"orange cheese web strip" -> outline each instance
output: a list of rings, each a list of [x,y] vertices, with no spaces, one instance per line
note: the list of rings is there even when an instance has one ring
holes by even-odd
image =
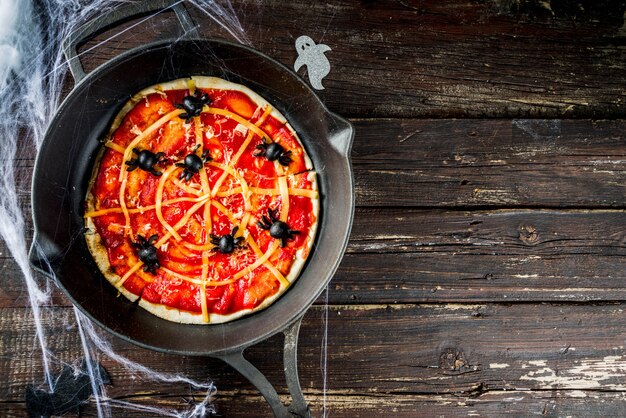
[[[179,229],[186,224],[189,219],[198,209],[204,205],[204,202],[198,202],[189,210],[173,228],[176,230]],[[143,265],[143,261],[138,261],[123,277],[114,284],[116,287],[120,288],[127,279]],[[160,247],[171,238],[171,233],[167,232],[154,246],[156,247]]]
[[[207,251],[202,251],[202,267],[200,291],[201,291],[201,306],[203,321],[208,324],[209,318],[206,297],[206,282],[208,274],[208,255]],[[205,202],[204,209],[205,235],[205,242],[209,240],[212,229],[212,222],[210,213],[211,203],[210,199]],[[203,154],[203,131],[200,117],[198,115],[194,120],[196,143],[199,147],[200,153]],[[207,174],[205,169],[203,166],[199,173],[201,181],[202,192],[210,194],[210,187]]]
[[[204,106],[202,113],[206,113],[213,114],[224,116],[234,120],[243,125],[250,130],[260,137],[265,137],[272,138],[266,132],[253,123],[252,123],[239,115],[233,112],[224,109]]]
[[[251,216],[250,212],[246,212],[240,225],[240,231],[245,231],[243,234],[246,240],[250,245],[253,250],[260,257],[262,253],[260,249],[247,229],[247,225]],[[228,217],[232,224],[236,226],[237,221],[228,209],[218,201],[211,201],[212,205],[214,206]],[[288,286],[291,285],[280,272],[271,263],[267,262],[265,265],[283,285]],[[189,243],[185,241],[181,244],[188,248],[199,251],[211,250],[215,245],[210,244],[200,245]]]
[[[166,273],[170,274],[175,277],[194,284],[201,285],[202,281],[201,280],[188,277],[176,272],[163,267],[161,267]],[[226,285],[236,282],[239,278],[236,279],[232,278],[222,281],[206,281],[205,284],[207,286],[211,286],[215,287],[219,286]]]
[[[251,217],[251,213],[249,212],[245,212],[240,224],[240,229],[243,234],[244,231],[247,232],[248,223]]]
[[[182,181],[178,179],[172,179],[171,181],[177,186],[184,191],[191,194],[200,195],[202,192],[202,190],[197,189],[186,184]]]
[[[104,146],[110,148],[123,154],[125,150],[125,148],[115,143],[109,141],[104,144]]]
[[[180,243],[183,247],[188,248],[197,251],[204,251],[213,249],[216,246],[210,243],[208,244],[196,244],[185,241],[183,241]]]
[[[278,247],[278,241],[274,241],[270,246],[267,251],[252,264],[246,267],[238,272],[230,279],[222,281],[207,281],[204,283],[208,286],[220,286],[232,283],[253,271],[267,261]],[[184,280],[190,281],[194,280],[178,273],[168,270],[168,274],[170,271],[174,275]]]
[[[189,209],[189,210],[180,220],[173,228],[174,230],[178,230],[186,224],[191,216],[201,207],[206,203],[202,201],[197,203]],[[169,232],[163,236],[155,245],[155,247],[159,247],[169,240],[172,236]]]
[[[196,91],[196,87],[195,80],[192,78],[190,78],[187,82],[187,84],[190,95],[194,95]]]
[[[256,260],[252,265],[248,266],[234,275],[232,279],[238,279],[242,277],[251,272],[266,262],[277,248],[278,246],[278,241],[274,240],[267,250],[265,254],[261,257]]]
[[[199,148],[200,155],[204,152],[203,141],[203,128],[199,115],[193,119],[194,120],[196,143]],[[210,214],[210,209],[211,205],[210,200],[205,203],[203,216],[205,225],[205,240],[208,240],[212,231],[212,220]],[[204,193],[210,193],[210,187],[207,174],[204,165],[199,172],[199,174],[201,181],[201,188]]]
[[[164,201],[162,202],[162,206],[167,206],[171,204],[183,202],[197,202],[205,200],[210,198],[210,194],[206,194],[195,198],[187,197],[182,197]],[[98,210],[85,213],[84,218],[92,218],[113,213],[121,213],[122,211],[121,206],[116,208],[111,208]],[[128,213],[142,213],[146,211],[155,209],[157,205],[148,205],[148,206],[132,208],[128,209]]]
[[[196,202],[211,198],[210,194],[204,194],[206,195],[201,195],[196,198],[184,197],[168,200],[162,202],[162,207],[181,202]],[[84,218],[92,218],[114,213],[122,213],[121,207],[117,207],[92,211],[84,213]],[[318,198],[318,191],[307,189],[299,189],[289,188],[289,194],[292,196],[300,196],[312,198]],[[276,189],[265,189],[250,187],[250,191],[256,194],[278,195],[281,193]],[[142,213],[146,211],[155,209],[156,205],[150,205],[142,207],[132,208],[127,209],[129,213]],[[241,193],[241,188],[237,187],[229,191],[223,191],[216,194],[217,197],[225,197]]]
[[[196,257],[197,253],[194,252],[189,249],[185,246],[182,244],[187,241],[178,242],[174,241],[171,243],[184,255],[188,257]]]
[[[206,285],[208,273],[208,255],[207,251],[203,251],[202,256],[202,274],[201,279],[202,283],[200,288],[201,292],[201,305],[203,321],[207,323],[209,322],[209,318],[206,297]],[[211,207],[205,204],[205,208]]]
[[[281,201],[280,220],[286,222],[288,217],[289,207],[289,191],[286,177],[278,177],[278,185],[280,192],[281,197]]]
[[[200,285],[203,283],[200,279],[196,279],[185,276],[179,273],[162,266],[160,268],[165,272],[175,277],[191,283],[193,284]]]
[[[239,158],[254,136],[254,132],[250,131],[247,136],[247,137],[237,153],[231,159],[228,166],[234,167],[236,164]],[[225,170],[220,177],[219,177],[214,186],[214,190],[219,190],[223,182],[227,177],[229,173]]]
[[[231,167],[220,163],[210,162],[209,165],[217,167],[230,174],[241,184],[242,191],[241,193],[243,197],[244,201],[244,209],[247,211],[251,210],[250,197],[250,191],[247,183],[245,179],[237,173],[238,172]],[[211,192],[212,197],[216,195],[218,190],[215,186]]]
[[[272,106],[268,105],[266,105],[266,106],[263,113],[259,118],[258,120],[254,122],[255,125],[260,126],[267,118],[271,112],[272,110]]]
[[[243,232],[242,236],[243,235],[246,241],[259,258],[263,254],[250,233],[247,229],[248,223],[251,217],[251,213],[247,211],[241,221],[240,228]],[[290,283],[286,280],[282,274],[268,261],[264,265],[272,274],[284,285],[289,286]]]
[[[122,276],[114,285],[118,288],[122,288],[121,287],[125,281],[143,265],[143,261],[139,261],[129,269],[124,276]]]
[[[162,211],[162,207],[163,191],[165,183],[167,179],[174,170],[178,168],[175,164],[166,169],[163,173],[159,180],[159,183],[157,188],[155,204],[156,214],[159,221],[172,235],[178,241],[182,240],[180,236],[173,228],[164,218]]]
[[[231,212],[222,204],[218,201],[211,201],[211,204],[227,216],[229,220],[233,225],[237,225],[237,220]],[[195,244],[184,241],[181,244],[186,247],[195,250],[200,251],[211,250],[216,246],[209,242],[203,245]],[[239,233],[241,233],[245,228],[244,223],[240,224]],[[246,219],[245,214],[243,219]]]
[[[120,177],[121,182],[123,175],[126,171],[126,166],[125,162],[129,160],[131,156],[132,150],[144,139],[154,132],[163,125],[170,120],[184,112],[184,110],[180,109],[176,109],[164,115],[131,141],[124,151],[124,156],[121,168]]]
[[[245,140],[242,144],[237,152],[231,159],[229,163],[230,166],[234,167],[237,163],[239,159],[248,146],[252,140],[254,136],[254,131],[250,130]],[[264,112],[258,120],[254,124],[257,126],[264,122],[267,117],[272,110],[271,106],[267,105]],[[223,181],[227,178],[227,173],[225,170],[217,181],[214,187],[214,190],[219,190]]]
[[[128,173],[124,171],[121,184],[118,198],[119,198],[120,207],[125,218],[125,222],[124,229],[125,227],[124,235],[129,235],[133,241],[134,239],[133,235],[130,229],[130,215],[127,208],[125,200],[125,191],[127,183],[127,179]]]
[[[281,284],[287,287],[291,284],[290,283],[280,272],[280,271],[269,262],[267,262],[263,265],[281,282]],[[251,234],[248,233],[246,237],[246,241],[257,255],[257,256],[261,256],[262,252],[254,240]]]
[[[278,247],[278,241],[274,241],[265,253],[260,256],[255,262],[236,273],[229,279],[222,281],[206,281],[204,282],[206,286],[221,286],[233,283],[251,272],[268,261],[268,260]],[[165,272],[183,280],[196,284],[203,283],[200,280],[188,277],[164,267],[161,267]],[[290,283],[283,278],[288,285]]]
[[[215,200],[210,203],[227,216],[232,224],[235,225],[237,224],[237,220],[234,216],[221,202]]]
[[[289,188],[288,191],[290,195],[295,196],[300,196],[312,198],[317,198],[319,193],[315,190],[309,189]],[[280,190],[276,188],[270,189],[265,188],[249,187],[250,192],[255,194],[268,195],[280,195]],[[237,187],[229,190],[220,191],[216,193],[215,197],[227,197],[232,195],[242,193],[242,187]]]
[[[125,224],[127,229],[126,234],[130,236],[134,240],[133,234],[130,230],[130,217],[126,207],[125,198],[125,191],[127,180],[127,173],[125,161],[129,161],[133,148],[149,135],[156,131],[161,126],[184,111],[177,109],[165,115],[151,125],[133,140],[129,144],[124,151],[124,157],[121,164],[119,180],[122,182],[119,195],[120,205],[125,218]]]

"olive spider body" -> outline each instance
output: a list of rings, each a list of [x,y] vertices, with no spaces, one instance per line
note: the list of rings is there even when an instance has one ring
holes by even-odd
[[[156,233],[147,239],[140,235],[137,235],[138,241],[132,244],[138,250],[137,255],[140,261],[144,262],[143,270],[152,274],[156,274],[156,269],[160,267],[160,265],[157,254],[157,249],[153,244],[157,241],[158,237]]]
[[[268,216],[263,216],[261,221],[257,221],[257,226],[262,229],[269,230],[270,236],[281,241],[281,247],[285,247],[287,245],[287,241],[293,239],[295,235],[300,234],[300,231],[290,229],[287,223],[279,220],[277,216],[277,211],[268,210]]]
[[[286,151],[281,145],[276,142],[269,142],[266,138],[262,138],[262,143],[255,147],[259,150],[252,155],[259,157],[264,157],[270,161],[278,161],[281,165],[286,166],[292,162],[291,151]]]
[[[162,152],[154,153],[146,149],[142,150],[136,149],[138,148],[133,148],[133,152],[137,157],[124,163],[128,166],[127,171],[131,172],[138,168],[142,170],[150,173],[156,176],[160,176],[163,174],[155,170],[154,166],[159,163],[161,158],[166,155]]]
[[[234,252],[236,248],[240,248],[244,245],[241,244],[244,239],[242,236],[236,238],[235,236],[238,230],[238,226],[235,226],[232,230],[230,234],[226,234],[220,237],[212,234],[210,235],[211,239],[211,243],[217,246],[212,249],[213,252],[218,251],[224,254],[228,254]]]
[[[197,90],[194,95],[190,95],[183,97],[181,104],[175,104],[176,108],[182,109],[185,111],[179,115],[180,118],[185,119],[185,123],[189,123],[193,117],[199,116],[202,112],[203,107],[210,104],[211,100],[208,95],[209,94],[204,93],[200,94]]]

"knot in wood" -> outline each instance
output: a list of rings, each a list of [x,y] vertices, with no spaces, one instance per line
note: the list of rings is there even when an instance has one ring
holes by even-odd
[[[442,350],[439,357],[439,367],[443,370],[445,374],[462,374],[468,371],[470,367],[464,356],[464,352],[453,347],[449,347]]]
[[[519,234],[519,238],[524,244],[529,245],[533,245],[537,243],[539,238],[538,233],[535,227],[531,226],[521,226],[518,228]]]

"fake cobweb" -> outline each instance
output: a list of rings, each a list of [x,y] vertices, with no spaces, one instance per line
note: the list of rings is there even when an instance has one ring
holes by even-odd
[[[136,350],[128,350],[128,346],[117,347],[114,338],[98,329],[78,310],[60,309],[67,301],[55,295],[54,282],[34,273],[29,265],[27,252],[32,233],[26,220],[30,217],[30,175],[32,159],[42,142],[47,126],[71,84],[67,63],[61,49],[62,41],[75,29],[94,16],[126,3],[121,0],[0,0],[0,95],[2,102],[0,109],[0,234],[12,259],[4,258],[2,269],[15,276],[22,275],[25,293],[18,298],[28,300],[29,315],[36,332],[36,344],[31,351],[33,365],[41,362],[43,376],[32,375],[33,382],[24,391],[31,416],[48,416],[75,411],[84,403],[100,417],[131,416],[201,417],[219,415],[212,402],[218,389],[208,377],[204,380],[187,376],[184,360],[180,360],[181,372],[154,370],[143,365]],[[240,13],[228,1],[186,0],[185,5],[201,14],[225,36],[239,43],[255,46],[242,27]],[[123,366],[126,379],[141,380],[156,391],[171,388],[171,393],[187,393],[186,397],[166,402],[157,400],[159,394],[147,393],[139,399],[135,394],[121,394],[124,383],[111,378],[100,364],[110,362]],[[157,28],[162,16],[154,14],[125,25],[119,34],[99,39],[79,52],[86,59],[92,51],[141,25],[154,28],[155,36],[161,36],[162,28]],[[324,329],[322,344],[322,390],[326,394],[326,375],[325,364],[326,334]],[[11,355],[16,347],[4,346],[2,355]],[[110,396],[109,385],[116,387],[116,397]]]

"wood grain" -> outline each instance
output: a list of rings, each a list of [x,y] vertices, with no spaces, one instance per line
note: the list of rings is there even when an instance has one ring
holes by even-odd
[[[348,251],[335,278],[331,283],[333,290],[331,300],[336,303],[417,302],[440,301],[555,301],[624,300],[626,293],[624,230],[626,215],[624,211],[499,210],[479,211],[413,210],[401,208],[362,208],[357,211]]]
[[[589,411],[616,410],[623,406],[624,372],[626,365],[623,316],[624,303],[602,305],[516,304],[438,305],[390,305],[330,306],[328,313],[328,379],[327,406],[336,416],[363,416],[367,413],[388,413],[395,409],[404,416],[428,407],[454,414],[466,414],[475,409],[486,416],[498,410],[527,411],[547,409],[557,416],[580,405],[583,399],[589,402]],[[133,347],[114,338],[113,345],[119,353],[156,370],[173,373],[183,370],[192,378],[201,379],[212,376],[217,384],[217,407],[236,416],[247,416],[254,411],[264,411],[263,401],[249,384],[229,368],[214,360],[161,354]],[[0,405],[15,411],[22,399],[24,386],[41,378],[41,367],[35,353],[33,324],[28,321],[29,310],[3,308],[0,312],[0,339],[3,355],[0,359],[0,374],[8,378],[0,383]],[[184,385],[155,385],[104,357],[103,362],[114,383],[107,390],[111,397],[181,407],[193,391]],[[304,321],[299,350],[300,377],[306,396],[312,399],[314,408],[319,408],[322,402],[319,342],[323,334],[322,306],[309,311]],[[46,311],[43,322],[50,330],[48,341],[60,359],[76,359],[80,354],[78,336],[74,329],[72,309],[55,308]],[[284,380],[280,372],[280,338],[275,337],[250,350],[248,357],[284,392]]]
[[[515,2],[503,0],[469,1],[359,1],[349,0],[326,3],[281,1],[261,2],[238,0],[232,2],[241,26],[231,24],[234,33],[246,35],[241,39],[291,68],[297,56],[294,44],[297,36],[306,35],[333,48],[327,55],[332,70],[324,80],[325,89],[319,93],[332,110],[350,117],[599,117],[603,118],[622,117],[626,106],[623,87],[626,83],[623,2],[587,2],[571,11],[560,11],[556,3],[579,4],[575,2]],[[148,21],[92,50],[84,58],[90,69],[125,50],[157,39],[179,36],[174,17],[165,14]],[[199,22],[202,36],[234,39],[208,16],[212,14],[190,6],[192,17]],[[86,52],[108,38],[108,33],[85,45]]]
[[[357,204],[363,206],[479,207],[624,207],[626,192],[626,151],[624,147],[624,121],[513,120],[358,120],[356,124],[356,140],[353,149],[353,163],[355,172]]]
[[[454,395],[382,394],[364,396],[337,394],[328,394],[325,398],[318,394],[307,394],[307,399],[313,411],[319,414],[324,404],[329,415],[363,418],[367,418],[375,414],[387,416],[414,418],[451,417],[457,416],[490,417],[510,415],[517,416],[573,417],[582,415],[612,417],[621,416],[626,405],[623,395],[619,393],[584,391],[556,391],[511,391],[486,393],[477,398],[465,398]],[[250,418],[270,417],[271,413],[260,396],[242,390],[233,392],[222,391],[217,395],[216,402],[218,416]],[[154,405],[164,408],[181,408],[181,398],[189,395],[172,395],[147,393],[126,398],[130,402],[145,402],[152,399]],[[0,415],[9,418],[23,418],[26,411],[22,402],[0,402]],[[124,411],[124,418],[159,418],[163,416],[140,412]],[[96,417],[97,413],[91,404],[83,409],[81,417]]]

